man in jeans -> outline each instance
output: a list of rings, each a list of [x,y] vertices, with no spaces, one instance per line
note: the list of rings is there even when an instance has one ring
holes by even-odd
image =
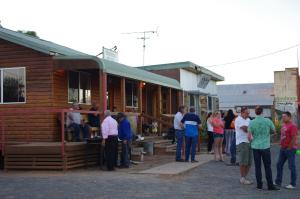
[[[201,121],[199,117],[195,112],[195,108],[193,107],[191,107],[189,113],[184,115],[183,119],[181,121],[182,124],[180,125],[184,126],[185,130],[185,145],[186,143],[185,152],[185,162],[189,162],[189,158],[191,155],[191,162],[194,163],[199,161],[195,160],[196,151],[196,147],[198,143],[198,131],[201,125]]]
[[[74,134],[72,140],[78,142],[80,142],[80,133],[81,127],[83,130],[83,138],[86,139],[89,137],[89,129],[88,125],[84,122],[80,113],[76,112],[72,112],[73,111],[80,110],[79,104],[76,102],[75,102],[71,105],[73,106],[69,109],[72,111],[67,113],[67,119],[66,123],[68,128],[73,128],[74,132]]]
[[[288,161],[288,165],[291,172],[291,180],[290,184],[285,187],[288,189],[295,189],[297,176],[296,172],[295,155],[297,147],[297,136],[298,130],[296,125],[292,122],[291,117],[291,113],[289,112],[284,112],[282,115],[282,120],[284,124],[283,125],[281,131],[281,141],[280,143],[281,147],[277,164],[277,176],[275,181],[276,185],[281,186],[283,173],[283,167],[286,161],[287,159]]]
[[[177,140],[176,155],[176,161],[179,162],[184,162],[184,161],[181,156],[182,147],[184,136],[184,130],[181,125],[181,121],[186,112],[186,110],[185,106],[180,106],[179,109],[174,118],[174,123],[175,135]]]
[[[261,165],[261,161],[262,159],[264,165],[266,178],[268,186],[268,190],[279,190],[273,183],[271,165],[270,141],[270,133],[272,130],[275,134],[275,127],[271,120],[267,119],[262,116],[263,110],[264,109],[259,106],[255,108],[255,112],[257,116],[253,121],[251,121],[248,129],[249,135],[249,140],[251,140],[251,146],[253,150],[254,159],[255,165],[255,170],[257,185],[257,189],[262,190],[263,186],[262,177]]]
[[[132,133],[130,124],[126,117],[126,116],[124,113],[120,112],[117,116],[119,122],[118,131],[118,136],[122,143],[122,148],[120,157],[120,168],[129,168],[130,162],[129,156],[131,147]]]
[[[252,184],[252,182],[246,179],[250,169],[252,161],[252,153],[250,144],[248,138],[248,127],[250,122],[249,115],[249,111],[246,107],[242,107],[240,116],[237,117],[235,121],[236,143],[238,153],[239,157],[240,175],[241,175],[240,182],[240,183],[244,185],[248,185]]]

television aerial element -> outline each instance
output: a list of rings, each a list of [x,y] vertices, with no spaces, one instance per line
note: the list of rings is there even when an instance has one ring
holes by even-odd
[[[153,30],[147,31],[135,32],[131,32],[121,33],[124,34],[138,34],[142,36],[137,38],[138,39],[144,40],[143,41],[143,67],[145,63],[145,58],[146,44],[146,40],[151,38],[147,35],[153,34],[157,34],[155,35],[159,36],[158,33],[158,26],[157,28],[154,32]]]

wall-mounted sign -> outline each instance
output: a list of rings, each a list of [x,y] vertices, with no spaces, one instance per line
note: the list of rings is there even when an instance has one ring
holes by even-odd
[[[204,74],[200,74],[199,76],[198,85],[197,84],[198,88],[200,88],[205,89],[207,86],[211,78],[209,75]]]
[[[279,102],[275,102],[275,109],[281,111],[288,111],[292,113],[292,114],[296,112],[296,103],[294,102],[285,102],[281,101]]]
[[[103,54],[103,59],[109,60],[111,61],[118,62],[118,52],[114,51],[115,50],[108,49],[104,47],[103,48],[103,52],[102,50]]]

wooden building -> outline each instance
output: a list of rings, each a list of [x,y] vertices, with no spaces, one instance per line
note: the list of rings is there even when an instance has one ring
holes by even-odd
[[[189,107],[194,106],[199,115],[206,116],[207,112],[212,112],[219,109],[219,102],[217,94],[217,82],[224,81],[224,77],[213,72],[203,67],[188,61],[186,62],[180,62],[164,64],[144,66],[139,68],[144,70],[175,79],[180,82],[180,85],[184,92],[184,97],[183,101],[185,105]]]
[[[84,110],[88,110],[92,102],[97,102],[100,106],[100,112],[109,109],[118,112],[134,112],[138,117],[142,113],[151,117],[160,118],[162,114],[172,114],[176,112],[179,104],[182,104],[183,96],[179,82],[177,80],[118,63],[102,59],[47,41],[3,28],[0,28],[0,103],[1,128],[5,138],[1,136],[2,142],[4,141],[37,141],[48,142],[60,140],[60,125],[55,112],[46,110],[57,110],[69,108],[71,102],[78,101]],[[41,108],[41,112],[36,111],[37,108]],[[35,111],[29,112],[34,109]]]

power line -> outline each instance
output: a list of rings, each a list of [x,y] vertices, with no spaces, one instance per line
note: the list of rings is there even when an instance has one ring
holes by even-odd
[[[235,61],[225,63],[221,64],[218,64],[206,66],[204,67],[212,67],[221,66],[234,64],[244,62],[250,61],[261,58],[272,55],[280,53],[284,51],[286,51],[294,48],[300,46],[300,44],[296,44],[298,45],[295,45],[279,50],[265,54],[253,57],[248,58]]]

